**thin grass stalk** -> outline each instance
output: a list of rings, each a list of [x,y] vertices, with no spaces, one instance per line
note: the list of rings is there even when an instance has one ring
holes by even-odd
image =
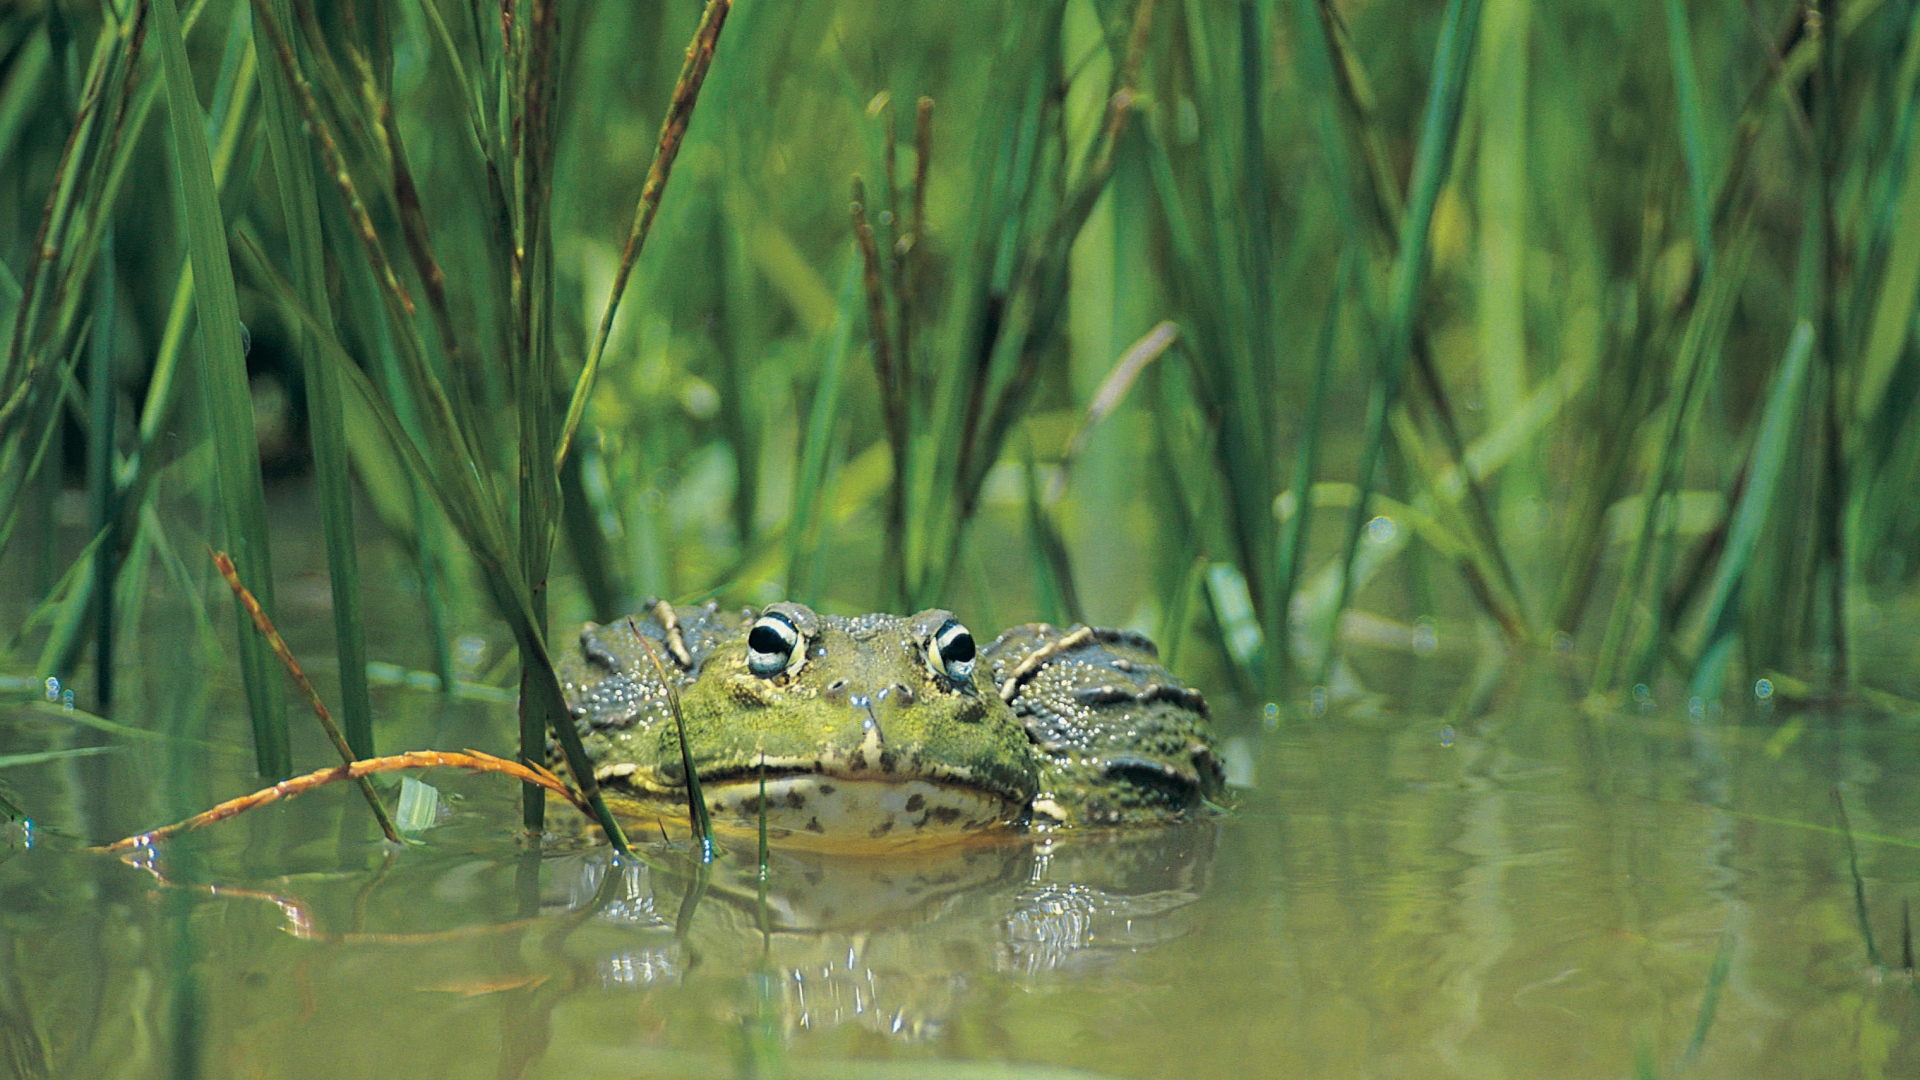
[[[292,346],[301,358],[320,511],[328,562],[345,740],[355,758],[372,758],[376,751],[366,670],[366,651],[343,407],[337,374],[320,359],[317,349],[296,326],[291,332]],[[323,242],[310,148],[299,132],[300,118],[284,68],[270,64],[262,79],[264,124],[274,161],[279,196],[293,268],[292,283],[315,320],[330,327],[333,318],[327,293]],[[276,20],[290,18],[289,0],[270,0]]]
[[[700,843],[702,865],[710,864],[716,853],[709,814],[687,739],[677,684],[671,680],[650,640],[642,634],[629,615],[629,628],[645,650],[659,680],[667,689],[668,703],[675,722],[678,743],[688,795],[689,820]]]
[[[911,605],[913,594],[906,554],[908,486],[913,471],[908,456],[907,397],[894,352],[895,346],[884,283],[886,266],[866,211],[866,189],[858,175],[852,179],[851,211],[855,238],[860,255],[871,348],[893,468],[887,507],[887,564],[891,569],[900,602]]]
[[[1100,132],[1084,153],[1082,165],[1063,174],[1074,178],[1045,234],[1016,277],[998,340],[989,344],[988,370],[976,380],[963,415],[960,444],[955,458],[953,507],[944,513],[942,542],[928,547],[933,555],[909,601],[933,600],[944,592],[947,578],[958,564],[966,528],[977,511],[984,483],[1012,427],[1026,407],[1035,388],[1043,356],[1056,344],[1065,313],[1070,249],[1114,173],[1118,145],[1127,130],[1139,96],[1139,76],[1154,24],[1156,0],[1139,0],[1135,5],[1124,58],[1115,70]]]
[[[1656,449],[1656,460],[1642,494],[1643,520],[1629,550],[1594,670],[1591,687],[1597,694],[1613,688],[1623,657],[1645,652],[1631,648],[1629,629],[1644,590],[1650,561],[1655,552],[1659,524],[1667,510],[1667,499],[1676,482],[1697,413],[1697,402],[1717,371],[1721,339],[1743,271],[1749,245],[1744,239],[1703,283],[1708,293],[1693,311],[1677,351],[1664,426]]]
[[[707,0],[671,97],[648,172],[602,319],[572,394],[555,451],[555,467],[568,452],[589,400],[624,289],[648,237],[718,43],[733,0]]]
[[[822,340],[822,364],[804,434],[792,496],[793,511],[788,532],[788,559],[785,580],[789,596],[807,603],[816,585],[810,570],[820,546],[820,506],[826,492],[826,475],[835,432],[840,423],[842,391],[846,362],[853,349],[853,328],[860,299],[860,263],[850,258],[844,275],[834,321]]]
[[[260,586],[259,598],[265,611],[272,612],[271,569],[263,494],[253,435],[252,410],[238,330],[240,323],[226,236],[212,169],[212,162],[174,0],[152,0],[154,23],[167,88],[174,173],[181,192],[189,250],[195,270],[195,289],[203,384],[216,452],[216,472],[227,537],[242,571]],[[284,696],[266,646],[244,631],[239,636],[244,680],[254,727],[257,767],[264,777],[285,777],[291,769]]]
[[[89,345],[88,394],[88,485],[93,531],[103,537],[93,556],[94,690],[97,711],[111,713],[114,685],[114,583],[118,546],[114,467],[117,400],[114,363],[116,310],[112,231],[103,238],[102,257],[96,269],[96,315]]]
[[[307,699],[322,730],[342,758],[343,765],[352,766],[356,760],[356,755],[317,692],[269,617],[241,580],[229,555],[223,551],[215,551],[212,556],[217,569],[261,637],[265,639],[284,668],[289,678]],[[363,776],[358,779],[359,787],[386,839],[397,845],[403,843],[371,782]]]
[[[1293,515],[1279,525],[1273,595],[1267,613],[1266,633],[1271,679],[1276,687],[1283,686],[1290,670],[1291,610],[1312,518],[1313,500],[1308,496],[1319,459],[1321,425],[1337,359],[1337,345],[1344,296],[1349,288],[1356,288],[1360,266],[1358,253],[1350,247],[1343,254],[1318,339],[1313,380],[1301,422],[1300,441],[1296,447],[1289,490],[1293,497]]]
[[[1332,174],[1337,219],[1354,247],[1378,246],[1389,257],[1399,250],[1396,244],[1405,227],[1405,196],[1375,117],[1375,102],[1360,58],[1331,0],[1312,0],[1317,9],[1317,19],[1302,11],[1299,21],[1309,48],[1301,49],[1303,69],[1313,85],[1333,90],[1349,114],[1370,189],[1366,204],[1372,216],[1372,229],[1366,229],[1348,190],[1348,152],[1337,122],[1338,111],[1329,109],[1319,124],[1322,151]],[[1468,472],[1466,476],[1467,512],[1478,545],[1485,549],[1480,559],[1492,569],[1492,577],[1518,605],[1524,598],[1483,485]],[[1434,406],[1432,412],[1446,448],[1455,462],[1465,462],[1466,444],[1422,326],[1415,325],[1411,336],[1411,360],[1420,385]],[[1528,632],[1524,616],[1517,608],[1511,610],[1489,609],[1511,640],[1523,640]],[[1472,586],[1477,598],[1494,596],[1490,583]]]
[[[518,562],[533,625],[544,639],[548,629],[547,581],[558,520],[558,471],[553,467],[554,435],[547,390],[556,374],[552,328],[552,241],[549,217],[554,134],[551,112],[557,93],[558,10],[556,0],[533,0],[529,8],[523,44],[515,168],[519,199],[515,224],[522,269],[516,294],[517,334],[512,363],[518,431]],[[521,706],[521,760],[534,761],[544,757],[548,728],[573,723],[566,711],[548,715],[549,702],[528,685],[540,676],[523,662]],[[523,784],[523,821],[530,835],[543,832],[545,801],[536,786]]]
[[[1746,483],[1732,511],[1726,543],[1701,606],[1694,654],[1704,658],[1717,640],[1731,631],[1733,598],[1741,586],[1770,514],[1805,396],[1805,387],[1815,335],[1811,324],[1803,320],[1796,325],[1759,422],[1751,454]],[[1694,696],[1717,696],[1718,678],[1703,662],[1694,676]]]
[[[1830,678],[1835,686],[1845,688],[1850,682],[1849,640],[1847,598],[1850,575],[1847,548],[1848,465],[1844,453],[1840,411],[1843,386],[1840,366],[1848,344],[1843,341],[1841,259],[1835,191],[1839,176],[1840,139],[1838,97],[1843,91],[1840,80],[1838,41],[1823,41],[1820,65],[1814,79],[1814,126],[1819,165],[1817,189],[1821,237],[1820,348],[1822,393],[1821,432],[1822,475],[1816,519],[1827,580],[1827,612],[1832,653]],[[1822,27],[1838,25],[1833,0],[1818,0],[1815,9]]]
[[[1390,293],[1390,307],[1376,375],[1369,392],[1366,427],[1362,442],[1358,487],[1361,494],[1350,517],[1335,613],[1344,610],[1350,597],[1352,572],[1387,431],[1388,412],[1397,399],[1410,354],[1420,292],[1425,276],[1429,232],[1439,192],[1446,179],[1457,139],[1465,85],[1479,25],[1481,0],[1450,0],[1437,41],[1433,74],[1409,188],[1410,200],[1402,224]],[[1314,682],[1324,682],[1333,655],[1330,649]]]

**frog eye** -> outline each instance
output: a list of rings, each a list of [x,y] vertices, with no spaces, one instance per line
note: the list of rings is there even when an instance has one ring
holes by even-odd
[[[781,613],[770,612],[761,616],[753,625],[748,636],[748,668],[754,674],[764,678],[773,676],[787,670],[800,646],[801,635],[791,620]]]
[[[975,667],[976,649],[973,637],[966,627],[953,619],[948,619],[932,636],[929,642],[929,662],[935,671],[956,682],[964,683],[970,680]]]

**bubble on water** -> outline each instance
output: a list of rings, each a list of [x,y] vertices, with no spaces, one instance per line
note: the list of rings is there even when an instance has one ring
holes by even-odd
[[[66,711],[73,711],[75,707],[75,698],[74,693],[71,689],[67,689],[62,692],[61,699],[62,708]]]
[[[1634,685],[1631,691],[1632,697],[1635,702],[1643,704],[1651,703],[1652,699],[1651,690],[1645,683]]]
[[[1427,655],[1436,651],[1438,644],[1437,628],[1433,618],[1422,616],[1415,620],[1411,638],[1411,646],[1414,652],[1421,655]]]
[[[1690,719],[1696,721],[1704,720],[1706,713],[1706,704],[1703,698],[1699,696],[1689,697],[1688,706],[1688,714]]]
[[[1453,746],[1456,740],[1456,734],[1454,729],[1450,725],[1442,727],[1440,735],[1440,746],[1448,748]]]
[[[1754,694],[1757,700],[1764,702],[1770,701],[1774,696],[1775,688],[1772,682],[1765,678],[1759,678],[1754,685]]]
[[[1368,522],[1366,529],[1369,539],[1376,544],[1384,545],[1391,542],[1396,534],[1396,525],[1392,518],[1384,515],[1374,517]]]
[[[1573,646],[1573,637],[1565,631],[1556,631],[1551,637],[1551,646],[1554,652],[1562,654],[1568,654],[1572,652]]]
[[[1264,705],[1263,712],[1263,724],[1267,731],[1277,730],[1280,718],[1280,710],[1277,703],[1269,702]]]
[[[455,668],[460,675],[467,676],[477,673],[484,657],[486,649],[486,642],[481,636],[468,634],[462,636],[455,642]]]
[[[1324,716],[1327,710],[1328,702],[1328,695],[1327,688],[1323,686],[1314,686],[1310,692],[1309,699],[1309,711],[1312,716],[1317,717]]]
[[[60,700],[61,690],[61,683],[57,676],[48,676],[45,681],[45,695],[47,701],[54,702]]]

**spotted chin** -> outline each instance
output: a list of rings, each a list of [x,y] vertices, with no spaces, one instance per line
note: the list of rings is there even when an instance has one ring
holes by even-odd
[[[950,843],[993,832],[1015,820],[1020,808],[997,794],[963,786],[926,780],[853,780],[823,775],[790,775],[765,779],[765,816],[769,837],[785,846],[829,850],[892,849]],[[757,777],[705,783],[702,788],[716,832],[737,834],[756,834],[761,820],[761,786]],[[663,801],[654,806],[655,812],[684,821],[685,803],[675,808]]]

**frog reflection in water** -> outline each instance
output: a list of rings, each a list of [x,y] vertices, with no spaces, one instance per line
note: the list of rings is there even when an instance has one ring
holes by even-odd
[[[680,698],[689,754],[717,828],[752,831],[760,825],[763,781],[768,835],[793,846],[851,849],[925,844],[1029,824],[1126,824],[1174,821],[1200,815],[1223,783],[1201,696],[1170,676],[1149,640],[1127,631],[1028,624],[1009,630],[985,648],[946,610],[849,618],[821,615],[797,603],[775,603],[759,611],[653,604],[645,615],[605,626],[587,625],[558,668],[578,728],[612,806],[625,816],[685,818],[686,790],[679,737],[668,703],[669,682]]]

